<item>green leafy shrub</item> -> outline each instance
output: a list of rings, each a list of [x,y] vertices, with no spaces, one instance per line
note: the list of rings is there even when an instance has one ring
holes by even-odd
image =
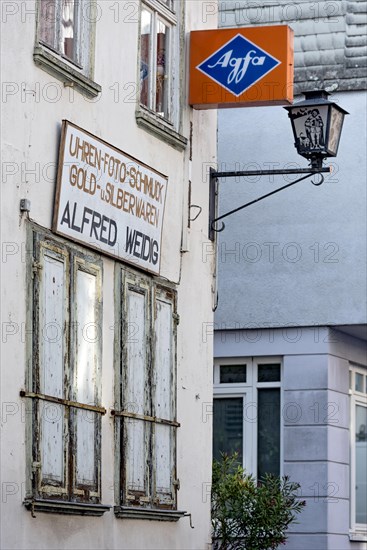
[[[230,457],[223,455],[221,461],[214,461],[213,466],[212,493],[212,512],[213,546],[214,550],[244,550],[262,550],[275,549],[286,541],[286,532],[291,522],[295,521],[296,516],[305,505],[305,501],[297,500],[297,491],[300,487],[298,483],[290,482],[287,476],[281,478],[267,475],[257,483],[251,475],[247,475],[242,467],[238,463],[238,458],[236,454]]]

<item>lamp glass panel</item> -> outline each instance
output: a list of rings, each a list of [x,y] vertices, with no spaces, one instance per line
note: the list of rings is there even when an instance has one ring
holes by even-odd
[[[332,106],[330,116],[330,126],[328,142],[328,149],[332,154],[336,155],[338,148],[344,116],[344,115],[341,111],[334,106]]]
[[[327,105],[316,105],[314,106],[301,107],[292,109],[291,115],[294,126],[296,145],[299,154],[303,155],[321,152],[325,152],[326,148],[325,142],[326,138],[328,107]]]

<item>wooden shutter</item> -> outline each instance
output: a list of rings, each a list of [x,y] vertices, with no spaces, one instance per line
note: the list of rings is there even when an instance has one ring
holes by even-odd
[[[68,377],[67,371],[68,341],[67,328],[69,320],[69,292],[68,275],[69,265],[68,258],[63,250],[42,242],[36,251],[36,260],[34,270],[34,351],[34,388],[36,392],[59,398],[68,398],[64,380]],[[34,457],[33,467],[36,483],[36,491],[39,495],[64,497],[68,491],[68,474],[66,466],[68,462],[69,451],[68,446],[68,410],[62,405],[41,400],[34,401],[35,428]]]
[[[149,415],[148,405],[149,399],[148,381],[149,357],[149,287],[142,278],[126,276],[124,298],[124,327],[123,336],[125,353],[124,354],[123,398],[122,409],[126,412],[139,415]],[[142,419],[127,418],[123,417],[121,421],[123,429],[123,472],[124,500],[127,505],[142,505],[150,500],[149,489],[150,469],[148,456],[151,425]]]
[[[171,291],[158,288],[155,292],[154,309],[154,323],[153,327],[154,337],[154,379],[153,408],[152,415],[164,420],[176,421],[176,381],[175,364],[176,348],[175,303],[175,296]],[[154,473],[154,483],[153,490],[155,503],[161,507],[171,508],[175,507],[176,497],[176,469],[175,465],[176,453],[176,427],[155,422],[153,441]]]

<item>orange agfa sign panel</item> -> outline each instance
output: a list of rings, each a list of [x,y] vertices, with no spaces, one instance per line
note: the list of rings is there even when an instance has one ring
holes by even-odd
[[[293,31],[286,25],[276,26],[220,29],[199,31],[192,31],[190,38],[190,79],[189,104],[197,109],[275,105],[287,105],[293,102],[293,74],[294,64]]]

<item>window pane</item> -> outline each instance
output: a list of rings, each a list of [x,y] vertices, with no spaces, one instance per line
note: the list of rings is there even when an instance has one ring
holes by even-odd
[[[63,0],[62,9],[61,32],[61,52],[71,59],[75,59],[74,45],[75,31],[75,4],[74,0]]]
[[[213,406],[213,455],[215,459],[220,460],[222,452],[230,455],[237,451],[239,463],[242,463],[243,459],[243,398],[227,398],[219,399],[214,399]]]
[[[164,4],[168,7],[173,10],[173,0],[159,0],[160,2]]]
[[[246,383],[246,365],[220,365],[220,383]]]
[[[363,375],[357,372],[355,372],[355,391],[362,392],[364,392],[364,379]]]
[[[169,35],[169,29],[162,21],[158,20],[157,25],[157,65],[156,72],[156,112],[162,116],[168,116],[167,107],[168,103],[167,99],[167,89],[168,79],[167,70]]]
[[[263,477],[266,473],[273,474],[277,476],[280,474],[280,388],[269,389],[258,389],[258,441],[257,445],[258,455],[258,478]]]
[[[367,417],[367,407],[356,405],[356,447],[355,452],[356,462],[355,466],[356,470],[356,515],[355,522],[361,524],[367,524],[367,441],[366,435]]]
[[[261,364],[263,365],[258,365],[258,382],[275,382],[280,381],[280,365],[278,364]]]
[[[149,91],[151,84],[151,33],[152,17],[150,12],[144,9],[141,11],[141,48],[140,71],[140,103],[150,108],[149,101]]]

